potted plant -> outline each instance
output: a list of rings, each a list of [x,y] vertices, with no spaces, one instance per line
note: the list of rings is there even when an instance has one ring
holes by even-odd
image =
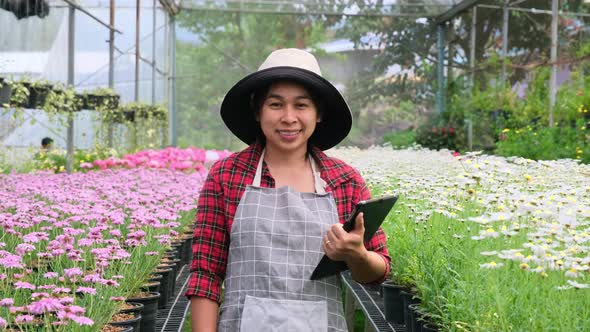
[[[44,105],[44,109],[47,113],[51,114],[64,113],[70,113],[77,112],[81,110],[83,105],[82,98],[76,94],[73,88],[59,86],[54,89],[49,91],[46,101]]]
[[[43,80],[39,80],[41,81],[36,81],[30,82],[29,87],[29,97],[28,102],[26,107],[32,109],[43,107],[50,91],[54,87],[48,81]]]
[[[108,88],[98,88],[91,91],[84,93],[83,96],[84,102],[83,109],[93,110],[112,109],[116,109],[119,105],[120,96],[116,94],[115,90]]]
[[[19,108],[26,107],[28,102],[30,92],[29,91],[28,87],[30,84],[26,82],[7,81],[10,91],[9,106]]]
[[[2,77],[0,77],[0,105],[6,105],[9,103],[11,94],[11,88],[6,79]]]

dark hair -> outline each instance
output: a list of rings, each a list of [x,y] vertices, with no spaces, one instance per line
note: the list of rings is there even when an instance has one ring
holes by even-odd
[[[52,139],[49,137],[44,137],[41,141],[41,143],[42,147],[46,147],[53,143],[53,139]]]
[[[315,90],[312,89],[304,83],[294,80],[285,79],[285,80],[276,81],[269,82],[262,85],[257,88],[251,95],[250,107],[252,116],[256,118],[259,114],[265,101],[271,86],[278,82],[291,82],[303,86],[308,93],[316,109],[317,115],[320,118],[322,118],[323,112],[323,106],[319,97]],[[257,132],[257,141],[263,145],[267,142],[261,128],[258,125]]]

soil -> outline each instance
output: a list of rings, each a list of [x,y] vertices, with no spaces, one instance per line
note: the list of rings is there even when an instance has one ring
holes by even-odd
[[[141,298],[150,297],[154,295],[148,292],[140,292],[135,294],[134,293],[131,297],[130,295],[129,298]]]
[[[136,306],[128,303],[123,303],[119,308],[119,310],[126,310],[136,308]]]
[[[126,328],[127,327],[114,326],[108,324],[104,326],[103,326],[100,332],[120,332],[125,330]]]
[[[112,316],[114,317],[111,318],[111,322],[122,322],[131,320],[135,319],[135,316],[133,314],[123,313],[118,313]]]

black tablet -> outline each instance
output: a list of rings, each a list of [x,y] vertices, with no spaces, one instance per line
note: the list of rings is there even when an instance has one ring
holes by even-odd
[[[361,211],[363,214],[365,229],[364,241],[366,242],[370,240],[381,225],[398,199],[398,196],[388,195],[364,201],[358,203],[348,219],[343,226],[343,229],[348,232],[354,229],[356,218]],[[336,274],[349,268],[342,262],[333,261],[324,255],[312,274],[311,280],[315,280]]]

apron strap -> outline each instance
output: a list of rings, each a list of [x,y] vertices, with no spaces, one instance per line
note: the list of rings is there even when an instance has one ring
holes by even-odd
[[[318,194],[325,194],[325,180],[321,179],[320,174],[317,170],[316,162],[311,155],[309,157],[313,175],[315,192]],[[260,187],[263,161],[265,153],[265,148],[262,152],[257,166],[255,176],[252,185],[256,187]]]

